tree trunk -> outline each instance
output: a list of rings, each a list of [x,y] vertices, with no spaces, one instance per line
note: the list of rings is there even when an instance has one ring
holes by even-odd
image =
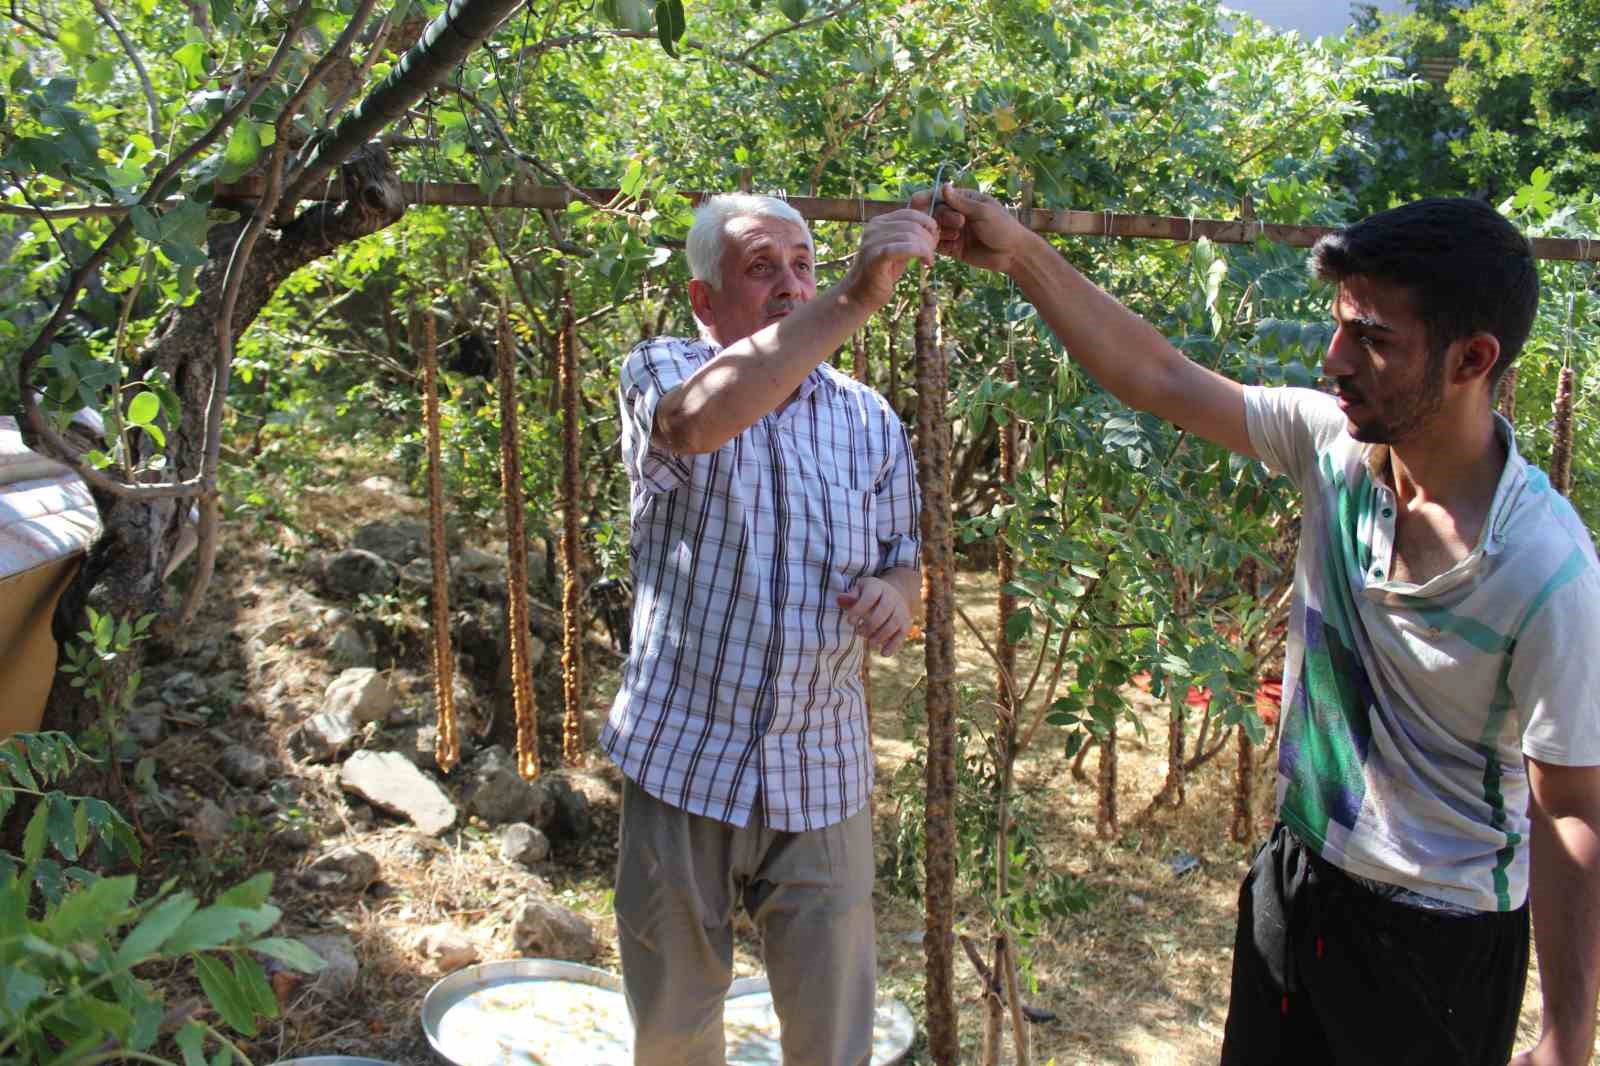
[[[439,83],[515,9],[522,0],[453,0],[382,84],[324,140],[291,185],[280,211],[286,215],[336,167],[341,169],[346,201],[318,203],[278,229],[263,231],[249,260],[232,317],[233,337],[238,340],[279,286],[294,270],[402,218],[406,206],[400,183],[384,151],[370,139]],[[132,501],[98,496],[104,532],[56,614],[57,638],[82,630],[87,604],[120,618],[161,612],[165,605],[163,582],[190,505],[182,500]],[[204,456],[206,415],[218,357],[216,338],[224,281],[235,241],[250,221],[248,217],[214,228],[209,236],[212,259],[196,275],[198,295],[189,305],[175,309],[154,329],[136,374],[154,366],[167,373],[182,408],[180,425],[168,428],[170,469],[180,480],[195,476]],[[95,715],[81,694],[58,673],[45,716],[46,727],[78,732]],[[120,687],[142,664],[141,644],[109,665],[109,682]]]
[[[355,156],[342,172],[350,200],[317,204],[277,233],[262,233],[248,265],[234,313],[234,340],[238,339],[281,284],[294,271],[352,241],[386,227],[401,217],[406,206],[398,177],[381,146],[374,145]],[[101,496],[98,501],[105,530],[57,617],[57,632],[75,633],[82,628],[82,610],[87,605],[120,618],[160,612],[165,605],[162,580],[190,509],[187,500],[136,501]],[[181,402],[180,424],[169,429],[169,461],[180,479],[192,478],[200,468],[205,448],[206,410],[218,358],[216,325],[229,255],[246,219],[215,227],[208,237],[213,257],[195,277],[199,293],[190,305],[173,310],[155,330],[136,373],[153,366],[166,374]],[[86,724],[91,713],[82,696],[58,675],[46,714],[48,726],[75,732]],[[114,684],[121,684],[143,661],[137,647],[111,664]]]

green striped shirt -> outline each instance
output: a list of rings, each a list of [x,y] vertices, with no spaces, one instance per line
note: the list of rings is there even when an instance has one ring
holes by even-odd
[[[1388,448],[1351,439],[1334,399],[1309,389],[1247,388],[1244,401],[1252,444],[1269,467],[1292,478],[1305,497],[1284,679],[1285,706],[1278,779],[1279,816],[1309,846],[1347,872],[1479,911],[1520,907],[1527,894],[1528,783],[1522,756],[1562,765],[1600,765],[1600,568],[1591,537],[1570,505],[1517,451],[1509,424],[1495,416],[1508,456],[1478,543],[1459,564],[1420,585],[1390,580],[1398,503],[1385,478]]]

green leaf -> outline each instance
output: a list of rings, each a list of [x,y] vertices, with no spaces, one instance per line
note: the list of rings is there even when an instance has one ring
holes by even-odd
[[[278,1003],[264,969],[253,957],[246,953],[235,953],[233,961],[233,976],[253,1014],[270,1019],[278,1017]]]
[[[805,17],[810,7],[809,0],[779,0],[779,9],[793,22],[797,22]]]
[[[1017,645],[1031,631],[1033,620],[1033,609],[1024,607],[1016,611],[1005,620],[1005,636],[1008,643]]]
[[[143,391],[134,397],[128,407],[127,418],[132,424],[142,426],[147,425],[160,415],[160,400],[153,392]]]
[[[620,188],[623,195],[636,198],[644,187],[642,162],[636,158],[631,161],[624,174]]]
[[[267,906],[249,909],[214,904],[191,915],[173,935],[165,947],[168,952],[175,954],[207,950],[243,939],[255,937],[275,924],[281,912],[275,907]]]
[[[269,899],[274,876],[270,873],[264,872],[256,875],[230,888],[212,902],[214,906],[249,908],[258,908]]]
[[[236,181],[255,166],[262,153],[262,144],[259,124],[251,121],[241,121],[232,129],[223,157],[223,164],[217,173],[217,180],[224,182]]]
[[[85,83],[92,88],[98,89],[106,87],[115,75],[116,65],[113,59],[107,56],[96,60],[89,64],[85,70]]]
[[[25,865],[32,866],[42,858],[48,837],[48,803],[41,800],[37,805],[24,831],[22,857]]]
[[[65,943],[92,936],[101,935],[122,922],[137,885],[136,879],[132,874],[118,877],[106,877],[69,895],[55,911],[47,916],[43,924],[46,934],[58,942]]]
[[[655,17],[658,39],[662,46],[669,56],[677,58],[676,44],[684,35],[686,28],[685,14],[682,0],[658,0],[655,9]]]
[[[204,1050],[206,1030],[200,1023],[191,1020],[178,1030],[174,1038],[183,1055],[184,1066],[207,1066]]]
[[[198,901],[185,891],[162,901],[147,912],[144,917],[122,942],[114,958],[114,964],[119,968],[128,968],[156,954],[166,940],[198,907]]]
[[[198,84],[204,80],[206,76],[204,65],[205,49],[201,42],[195,41],[176,50],[172,57],[186,73],[189,79],[190,85]]]
[[[195,959],[196,974],[203,989],[212,1004],[232,1028],[246,1036],[253,1036],[257,1032],[254,1013],[248,998],[225,965],[219,960],[207,954],[196,954]]]
[[[98,53],[97,24],[93,19],[86,16],[79,16],[64,20],[57,32],[56,41],[71,60],[78,60]]]
[[[279,960],[297,971],[308,973],[316,973],[326,968],[327,962],[304,944],[297,940],[275,937],[259,939],[244,946],[249,949]]]
[[[49,988],[43,979],[34,974],[14,965],[8,965],[0,974],[0,1013],[13,1018],[20,1017],[25,1009],[45,996]]]

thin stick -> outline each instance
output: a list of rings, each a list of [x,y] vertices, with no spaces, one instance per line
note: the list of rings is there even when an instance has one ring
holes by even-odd
[[[441,434],[437,379],[438,372],[436,322],[431,311],[420,315],[413,311],[413,335],[417,318],[421,317],[421,350],[423,365],[425,418],[427,436],[429,525],[432,580],[432,603],[434,683],[438,723],[435,757],[440,770],[447,773],[458,763],[460,755],[458,724],[454,702],[454,661],[449,622],[448,561],[444,525],[444,501],[441,456]]]
[[[517,735],[517,763],[519,775],[530,781],[540,774],[536,713],[531,680],[527,554],[519,444],[514,344],[505,304],[500,305],[496,345],[502,463],[502,487],[505,504],[508,545],[508,630]]]
[[[577,355],[572,295],[569,289],[562,292],[562,325],[558,343],[558,373],[563,421],[563,460],[562,483],[563,531],[561,546],[563,562],[563,594],[562,598],[563,644],[562,660],[564,707],[563,732],[563,756],[566,766],[579,766],[584,760],[582,725],[582,601],[579,570],[580,554],[580,486]]]
[[[916,330],[918,395],[917,464],[924,497],[922,516],[927,690],[925,700],[928,738],[925,820],[925,938],[926,973],[925,996],[930,1056],[937,1066],[956,1066],[959,1061],[958,1021],[955,1007],[952,944],[956,863],[954,811],[955,791],[955,720],[953,594],[953,550],[949,504],[950,434],[947,410],[948,370],[938,332],[938,305],[925,273]]]

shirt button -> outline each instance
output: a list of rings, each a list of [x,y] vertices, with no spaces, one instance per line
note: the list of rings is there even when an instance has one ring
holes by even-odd
[[[1382,510],[1381,514],[1383,518],[1387,519],[1392,517],[1393,513],[1392,509],[1386,507]]]
[[[1384,575],[1384,571],[1379,567],[1375,567],[1372,571],[1372,577],[1376,579],[1382,579]]]

